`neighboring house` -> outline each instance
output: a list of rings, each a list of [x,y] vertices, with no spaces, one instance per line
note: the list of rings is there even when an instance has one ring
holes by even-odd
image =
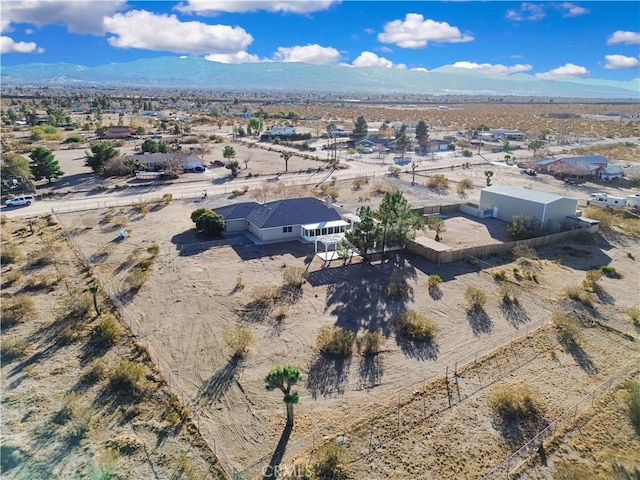
[[[624,167],[616,165],[609,165],[599,170],[599,178],[606,181],[619,180],[624,176],[625,171]]]
[[[422,146],[418,145],[415,150],[417,154],[423,155],[428,153],[432,153],[448,151],[450,142],[443,140],[434,139],[430,139],[425,142],[424,149]]]
[[[588,155],[584,156],[579,156],[555,158],[545,158],[537,160],[535,170],[539,172],[543,172],[566,175],[581,177],[599,177],[600,172],[608,167],[608,160],[604,157],[600,155]]]
[[[492,136],[492,139],[505,140],[517,141],[521,141],[525,139],[525,133],[518,130],[513,130],[501,128],[499,129],[490,129],[489,132]]]
[[[255,202],[245,202],[213,209],[225,218],[227,232],[238,232],[247,231],[262,242],[277,242],[297,240],[312,241],[324,236],[341,234],[345,232],[350,225],[334,207],[329,197],[325,201],[310,197],[304,197],[272,201],[264,204],[259,204]]]
[[[110,139],[125,139],[135,135],[136,134],[136,130],[130,127],[126,126],[108,126],[105,130],[101,138]]]
[[[380,138],[374,137],[369,138],[364,138],[353,142],[354,148],[362,147],[366,150],[373,152],[377,152],[383,150],[395,151],[395,145],[397,140],[395,138],[389,139]]]
[[[135,155],[130,157],[144,166],[147,171],[157,171],[167,169],[176,171],[182,169],[195,169],[193,168],[204,166],[202,159],[196,154],[192,152],[184,153],[173,152],[169,153],[147,153],[140,155]]]
[[[275,126],[270,128],[271,129],[266,132],[268,136],[269,135],[292,135],[296,134],[296,130],[295,127],[287,126]]]
[[[480,193],[479,212],[481,217],[485,218],[490,216],[510,223],[514,215],[521,214],[537,218],[540,222],[543,229],[547,231],[557,232],[566,224],[568,216],[575,216],[578,205],[578,199],[558,195],[524,188],[506,185],[495,185],[481,189]]]

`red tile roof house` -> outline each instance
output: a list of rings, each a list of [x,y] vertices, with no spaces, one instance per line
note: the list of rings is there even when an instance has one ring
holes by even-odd
[[[539,172],[543,172],[573,176],[586,177],[598,177],[603,169],[606,169],[608,165],[608,160],[604,157],[600,155],[588,155],[586,156],[579,156],[556,158],[545,158],[537,160],[535,170]]]

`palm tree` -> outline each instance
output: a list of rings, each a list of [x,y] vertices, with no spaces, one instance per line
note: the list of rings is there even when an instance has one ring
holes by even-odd
[[[294,418],[293,405],[299,401],[299,397],[297,392],[292,392],[291,389],[301,378],[301,372],[297,367],[286,365],[274,367],[265,378],[266,389],[270,391],[278,389],[283,393],[287,411],[287,419],[285,427],[271,460],[269,466],[265,472],[264,479],[274,479],[277,477],[278,467],[284,455],[286,448],[294,423]]]
[[[285,163],[285,172],[288,172],[288,162],[290,158],[293,154],[293,152],[289,151],[282,151],[280,156],[284,159]]]
[[[94,307],[96,311],[97,315],[100,315],[100,310],[98,304],[97,298],[97,294],[101,286],[97,283],[93,283],[88,286],[88,291],[92,294],[93,298]]]

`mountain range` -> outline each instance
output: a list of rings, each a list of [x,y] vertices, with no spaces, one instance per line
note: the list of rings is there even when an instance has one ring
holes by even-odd
[[[588,79],[547,80],[525,74],[503,75],[492,75],[461,68],[443,67],[428,71],[420,71],[371,67],[363,68],[335,65],[314,65],[299,63],[272,62],[235,64],[216,63],[196,57],[161,57],[125,63],[114,63],[91,67],[61,63],[55,64],[32,63],[0,68],[0,78],[3,85],[124,87],[223,90],[342,94],[470,95],[626,99],[640,100],[640,81],[628,82]]]

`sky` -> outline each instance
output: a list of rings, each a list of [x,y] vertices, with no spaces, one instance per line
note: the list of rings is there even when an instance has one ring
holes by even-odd
[[[640,1],[528,2],[492,1],[437,1],[241,0],[128,1],[124,0],[3,0],[0,4],[0,61],[3,67],[31,63],[67,63],[91,66],[165,56],[195,56],[222,63],[285,62],[428,70],[451,65],[502,76],[521,73],[547,79],[596,79],[635,81],[640,80]]]

